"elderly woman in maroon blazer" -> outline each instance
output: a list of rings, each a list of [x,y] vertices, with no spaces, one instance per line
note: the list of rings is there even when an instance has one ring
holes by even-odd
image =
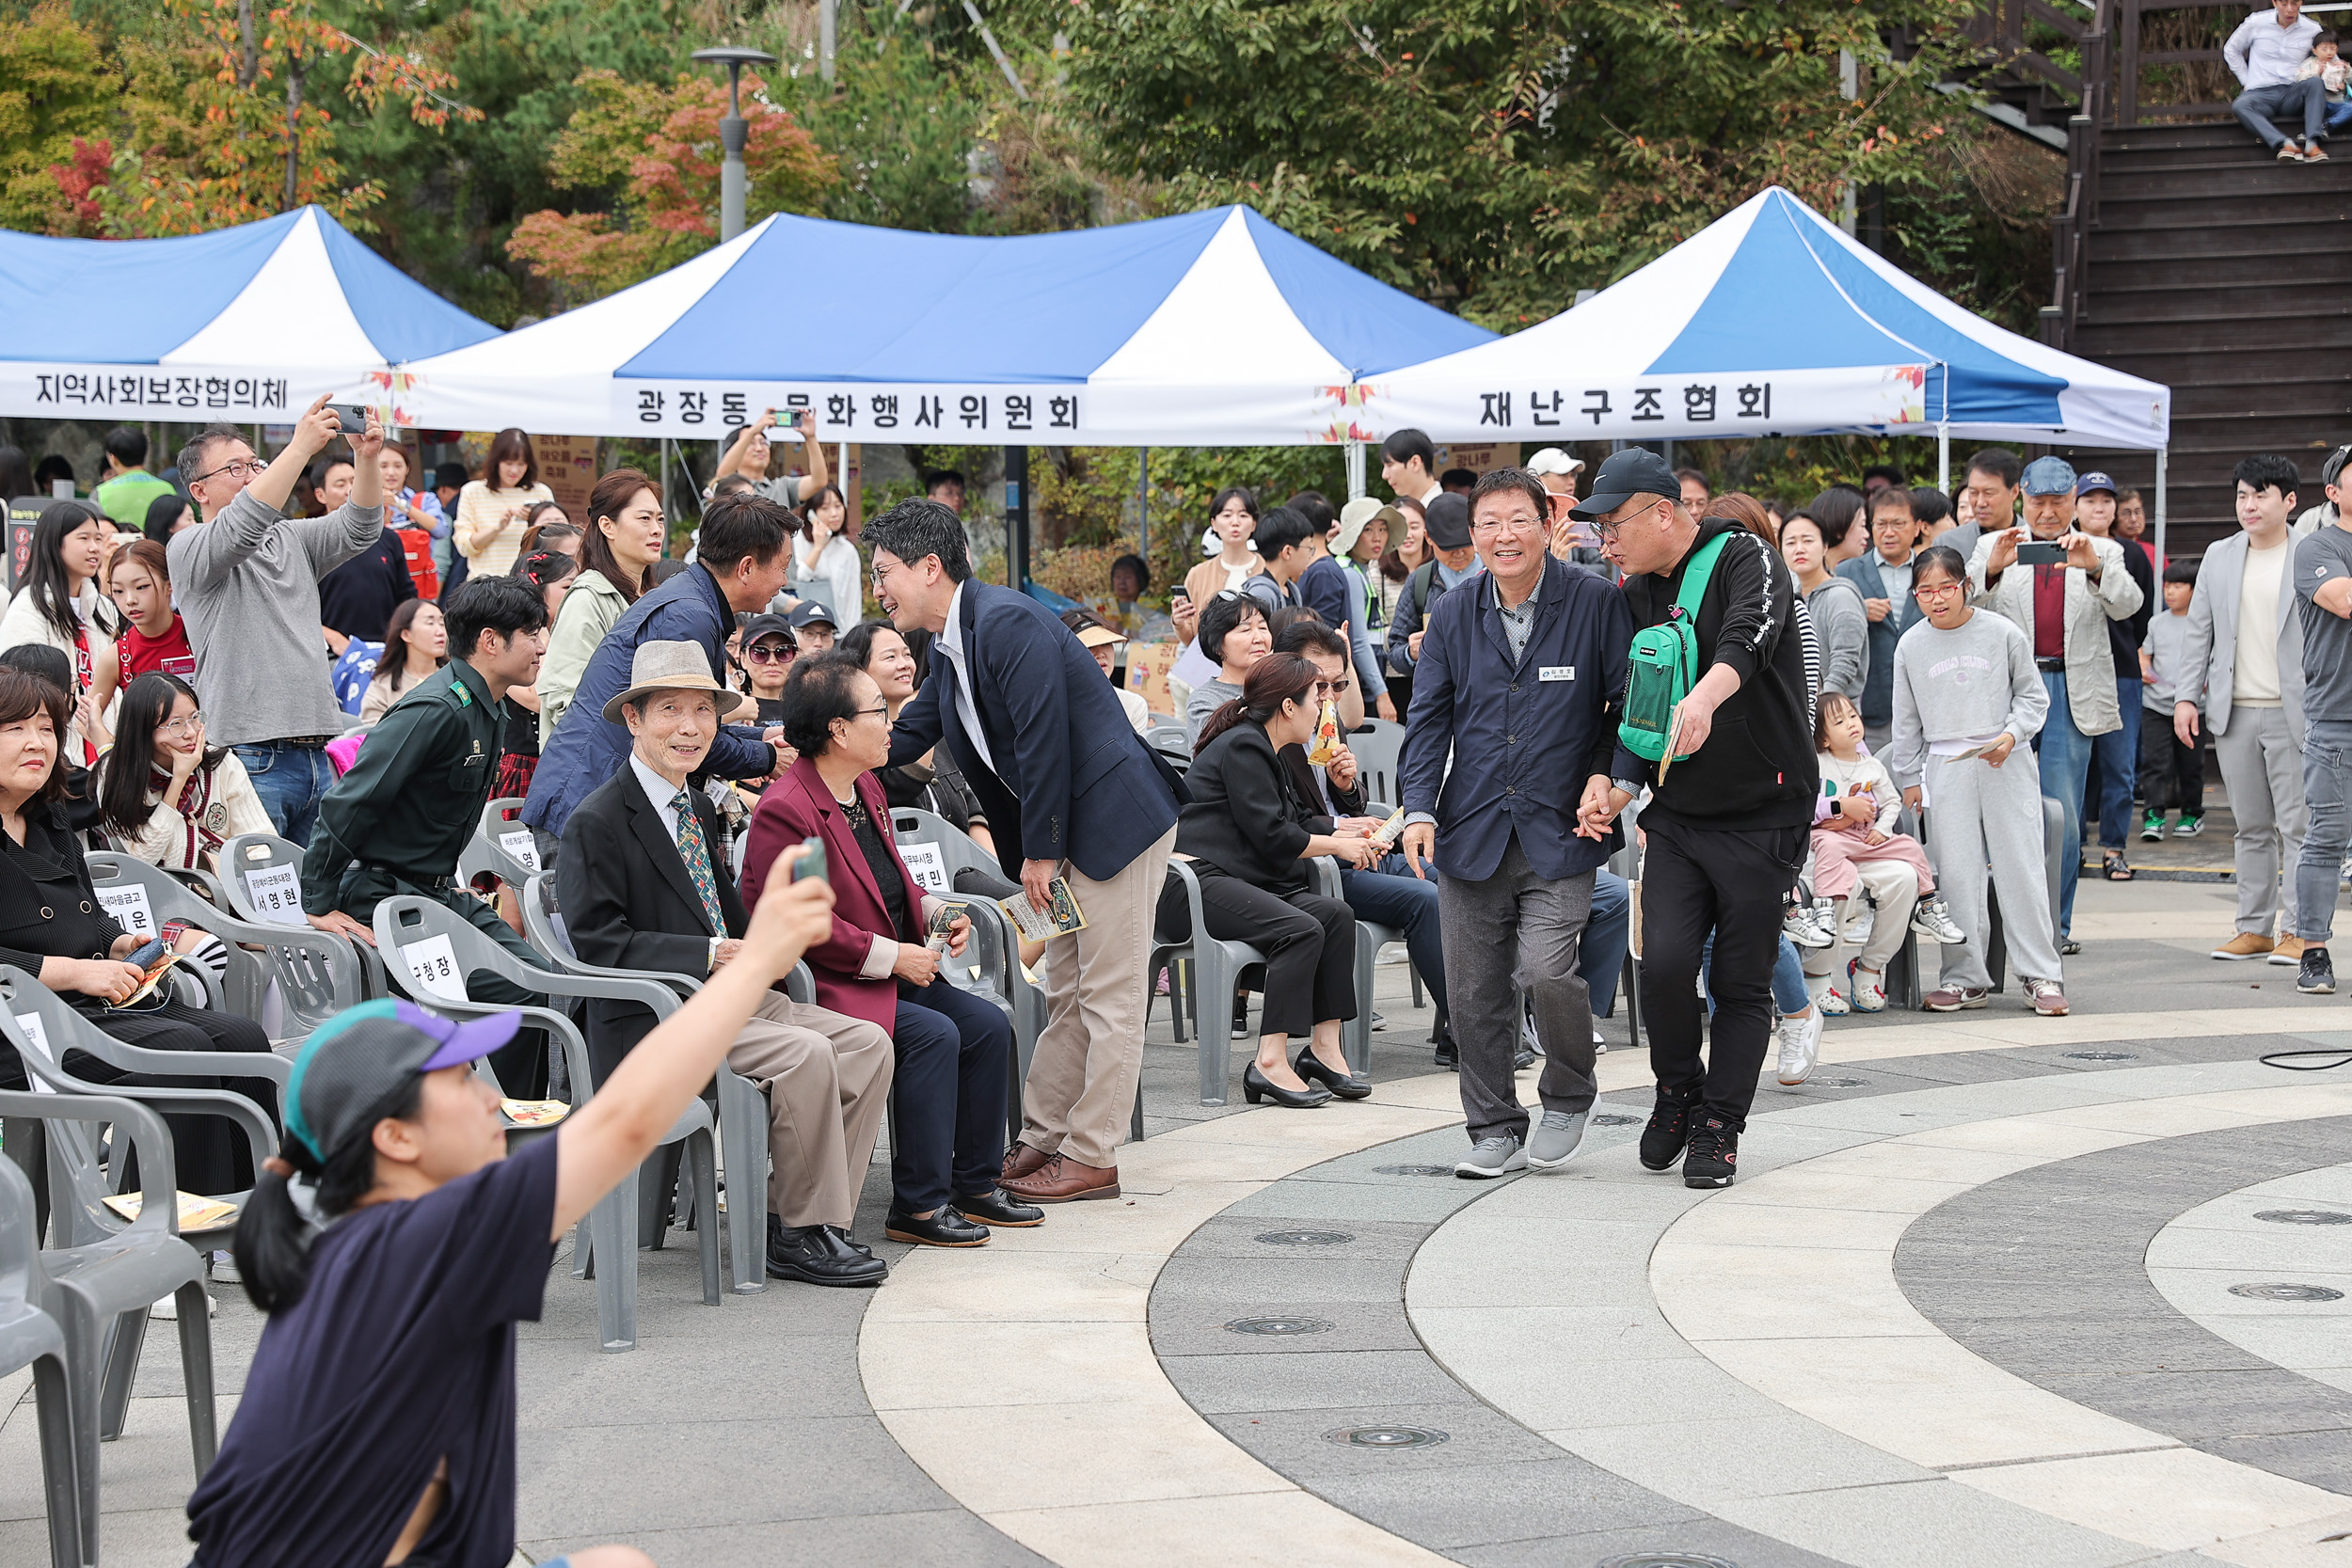
[[[872,769],[887,763],[891,733],[887,704],[857,657],[835,652],[802,659],[784,693],[783,729],[799,760],[763,796],[753,819],[742,888],[755,904],[763,878],[783,849],[811,836],[823,841],[834,899],[832,940],[806,952],[820,1006],[875,1022],[891,1034],[897,1053],[892,1128],[893,1197],[885,1233],[896,1240],[940,1246],[975,1246],[988,1240],[987,1226],[1036,1226],[1043,1211],[1017,1201],[998,1187],[1011,1051],[1010,1025],[999,1006],[950,986],[927,938],[943,902],[921,889],[898,852],[886,800]],[[969,920],[959,914],[943,926],[949,954],[961,954],[969,935]]]

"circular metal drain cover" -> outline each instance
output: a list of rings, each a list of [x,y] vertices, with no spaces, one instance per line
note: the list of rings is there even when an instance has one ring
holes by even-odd
[[[1640,1122],[1644,1119],[1633,1115],[1613,1114],[1593,1115],[1589,1119],[1593,1126],[1614,1126],[1632,1125]]]
[[[1867,1086],[1869,1081],[1851,1077],[1816,1077],[1807,1081],[1817,1085],[1842,1087],[1860,1086]],[[1671,1561],[1671,1559],[1660,1559],[1661,1562]],[[1688,1560],[1696,1561],[1703,1560],[1694,1559]]]
[[[2230,1294],[2249,1299],[2294,1302],[2324,1302],[2343,1299],[2344,1291],[2323,1286],[2290,1283],[2249,1283],[2228,1287]]]
[[[1260,1243],[1291,1246],[1325,1246],[1347,1243],[1356,1238],[1350,1233],[1328,1230],[1299,1229],[1270,1231],[1257,1235],[1254,1239]]]
[[[1449,1433],[1433,1429],[1397,1425],[1391,1425],[1334,1429],[1325,1434],[1326,1439],[1341,1445],[1386,1449],[1410,1449],[1434,1446],[1449,1441]]]
[[[1335,1325],[1330,1322],[1310,1317],[1268,1317],[1233,1320],[1223,1324],[1227,1331],[1256,1336],[1283,1336],[1315,1334],[1330,1331]]]
[[[1601,1562],[1597,1568],[1738,1568],[1731,1560],[1714,1555],[1671,1552],[1641,1552],[1610,1557]]]
[[[2062,1053],[2068,1059],[2090,1061],[2120,1061],[2139,1059],[2136,1053],[2107,1051],[2082,1051]]]
[[[2253,1217],[2260,1221],[2288,1225],[2327,1226],[2352,1224],[2352,1213],[2340,1212],[2311,1210],[2270,1210],[2257,1212]]]
[[[1454,1172],[1452,1165],[1422,1164],[1397,1164],[1375,1167],[1375,1173],[1398,1176],[1430,1177],[1452,1176]]]

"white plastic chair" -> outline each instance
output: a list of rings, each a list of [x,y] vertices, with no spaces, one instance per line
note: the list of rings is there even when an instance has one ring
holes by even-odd
[[[284,1005],[290,1034],[303,1034],[357,1002],[389,994],[382,961],[372,947],[311,928],[301,909],[299,880],[305,852],[300,847],[273,834],[256,833],[234,836],[220,851],[220,884],[232,913],[250,924],[293,934],[271,943],[264,956]],[[335,955],[349,954],[348,964]]]
[[[1356,758],[1359,770],[1358,786],[1364,791],[1367,799],[1392,802],[1401,800],[1401,766],[1406,732],[1404,724],[1368,717],[1360,727],[1343,737]]]

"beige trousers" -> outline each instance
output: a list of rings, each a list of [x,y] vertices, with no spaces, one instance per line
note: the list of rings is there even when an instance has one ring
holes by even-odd
[[[1041,962],[1048,1021],[1037,1042],[1025,1089],[1023,1143],[1094,1168],[1114,1168],[1138,1087],[1145,1010],[1152,978],[1146,972],[1156,908],[1176,834],[1174,828],[1107,880],[1094,881],[1067,862],[1060,867],[1088,923],[1085,929],[1048,942]]]
[[[768,1092],[771,1120],[768,1207],[786,1226],[850,1226],[884,1114],[895,1063],[892,1041],[881,1027],[771,991],[742,1029],[728,1055],[729,1066]]]

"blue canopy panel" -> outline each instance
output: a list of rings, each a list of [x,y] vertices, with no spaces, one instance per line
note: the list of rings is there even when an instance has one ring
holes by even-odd
[[[2069,383],[2015,362],[1940,320],[1836,245],[1820,243],[1805,231],[1812,215],[1784,192],[1772,190],[1727,264],[1687,325],[1648,368],[1651,372],[1752,372],[1897,363],[1928,363],[1925,406],[1929,421],[2059,427],[2065,423],[2058,399]]]
[[[331,267],[353,316],[388,363],[398,364],[470,345],[499,335],[498,330],[417,283],[320,211],[318,226]]]
[[[143,241],[97,241],[0,232],[0,319],[9,324],[0,359],[93,364],[153,364],[227,309],[301,218],[299,211],[247,225],[202,235]]]
[[[1429,306],[1362,273],[1275,225],[1251,209],[1243,208],[1245,222],[1269,276],[1305,328],[1360,379],[1493,341],[1494,335],[1453,314]]]
[[[776,218],[728,272],[668,328],[613,372],[616,376],[718,381],[1009,384],[1081,383],[1132,336],[1188,271],[1225,217],[1219,210],[1061,234],[1001,238],[924,234],[787,215]],[[801,298],[816,309],[796,316],[787,308]],[[817,282],[819,297],[803,294],[804,282]]]

